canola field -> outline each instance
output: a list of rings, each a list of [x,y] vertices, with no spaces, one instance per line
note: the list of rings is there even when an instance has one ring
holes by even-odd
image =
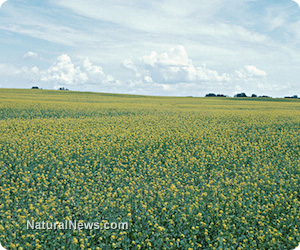
[[[185,250],[198,249],[293,249],[300,243],[300,101],[291,99],[154,97],[61,91],[0,89],[0,243],[7,249],[29,250],[34,249],[104,249],[181,249]],[[128,229],[84,229],[80,230],[27,228],[28,221],[61,222],[69,220],[83,222],[99,222],[101,227],[107,222],[128,222]]]

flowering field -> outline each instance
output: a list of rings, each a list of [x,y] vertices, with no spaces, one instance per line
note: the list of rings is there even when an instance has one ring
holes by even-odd
[[[0,242],[7,249],[168,249],[294,249],[300,241],[300,135],[300,100],[237,98],[191,98],[151,97],[59,91],[0,89]],[[107,222],[128,222],[128,230],[96,229],[69,230],[63,229],[27,229],[27,220],[31,221],[58,222],[67,221],[100,222],[100,226]]]

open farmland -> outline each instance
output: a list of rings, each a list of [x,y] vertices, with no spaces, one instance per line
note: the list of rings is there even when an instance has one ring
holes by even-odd
[[[0,237],[1,244],[7,249],[191,249],[294,249],[300,241],[300,135],[300,100],[241,98],[188,98],[154,97],[60,91],[1,89],[0,94]],[[27,229],[27,221],[61,222],[67,220],[90,222],[128,222],[129,230],[101,230]]]

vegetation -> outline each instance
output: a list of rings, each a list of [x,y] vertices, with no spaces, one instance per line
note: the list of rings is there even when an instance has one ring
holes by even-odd
[[[69,89],[62,87],[61,87],[57,90],[64,90],[68,91]]]
[[[258,97],[262,98],[272,98],[272,97],[265,95],[263,95]]]
[[[297,100],[298,96],[296,95],[292,95],[294,96],[287,96],[284,98],[296,98]]]
[[[209,93],[208,95],[207,93],[205,97],[216,97],[216,94],[213,93]]]
[[[205,97],[228,97],[225,95],[221,94],[217,94],[217,95],[213,93],[209,93],[208,95],[207,93]]]
[[[300,101],[296,99],[224,98],[187,98],[153,97],[60,91],[40,91],[1,89],[0,96],[0,211],[0,242],[7,249],[187,249],[294,249],[300,241],[300,157]],[[26,220],[60,222],[68,219],[87,222],[129,222],[129,230],[40,230],[26,229]]]
[[[236,97],[246,97],[248,96],[244,93],[239,93],[234,96]]]

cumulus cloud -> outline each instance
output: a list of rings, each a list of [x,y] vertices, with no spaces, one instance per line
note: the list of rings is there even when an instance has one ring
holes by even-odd
[[[31,68],[31,70],[32,72],[37,74],[39,71],[39,69],[35,66]]]
[[[245,65],[238,69],[222,73],[214,69],[209,68],[206,64],[203,63],[199,65],[193,63],[184,47],[185,46],[176,46],[162,53],[160,53],[153,51],[137,60],[128,59],[123,62],[123,67],[134,73],[135,77],[131,78],[131,83],[129,86],[135,85],[135,89],[142,85],[145,90],[149,86],[156,89],[162,93],[166,93],[174,95],[189,93],[203,95],[207,92],[214,92],[232,95],[232,90],[239,91],[252,91],[254,86],[261,91],[264,85],[265,87],[264,92],[268,89],[278,90],[278,86],[274,86],[277,84],[266,85],[266,80],[267,72],[252,65]]]
[[[256,77],[263,77],[267,75],[267,73],[265,71],[261,70],[260,70],[254,66],[252,65],[247,65],[249,66],[245,66],[245,68],[248,73],[249,74]]]
[[[247,65],[242,68],[243,69],[235,70],[235,78],[239,80],[251,80],[255,79],[264,78],[268,75],[267,74],[265,71],[259,69],[255,66],[251,65]]]
[[[142,78],[147,82],[154,82],[162,84],[172,84],[181,83],[202,82],[204,81],[209,82],[225,82],[230,80],[229,74],[219,74],[217,71],[207,68],[205,64],[199,66],[195,66],[192,61],[188,56],[184,46],[176,46],[178,47],[171,48],[166,52],[160,54],[153,50],[149,55],[144,56],[134,64],[131,60],[124,61],[124,67],[131,70],[135,72],[135,75]]]
[[[124,68],[128,69],[134,72],[135,72],[135,76],[139,78],[140,76],[141,78],[141,74],[138,71],[138,70],[134,63],[131,59],[128,59],[124,60],[123,64]]]
[[[39,82],[45,86],[50,86],[57,88],[67,85],[73,89],[98,90],[117,93],[122,91],[126,93],[169,95],[201,95],[211,92],[221,93],[230,95],[233,89],[236,91],[248,91],[253,92],[251,86],[256,86],[256,89],[263,91],[271,90],[275,91],[279,91],[277,85],[266,85],[265,81],[267,73],[253,65],[246,65],[235,71],[224,73],[220,73],[216,70],[209,68],[205,64],[195,65],[188,55],[183,46],[178,46],[161,53],[154,51],[137,59],[128,59],[123,62],[123,67],[128,70],[126,75],[131,78],[126,80],[122,77],[122,81],[116,80],[116,78],[104,72],[102,67],[91,62],[88,57],[80,59],[75,59],[66,54],[59,55],[48,68],[44,69],[33,66],[23,68],[19,70],[22,76],[27,78],[31,82]],[[4,66],[0,66],[0,70],[4,71]],[[13,72],[17,69],[9,69]]]
[[[98,66],[92,64],[87,57],[86,57],[83,62],[83,68],[88,72],[93,73],[91,74],[96,74],[101,73],[99,74],[104,74],[102,70],[102,67]]]
[[[31,73],[39,73],[40,81],[45,82],[57,84],[76,85],[81,85],[86,83],[89,84],[100,84],[104,82],[106,83],[113,82],[118,82],[112,76],[104,73],[101,66],[93,65],[86,56],[83,61],[76,64],[72,62],[71,58],[67,54],[63,54],[58,56],[56,60],[48,69],[44,70],[39,70],[36,66],[31,69]]]
[[[1,6],[8,0],[0,0],[0,9],[1,7]]]
[[[25,59],[36,58],[38,57],[38,54],[34,52],[29,51],[23,55],[24,60]]]
[[[86,73],[81,71],[80,67],[75,67],[75,66],[72,62],[70,57],[68,55],[64,54],[57,58],[57,61],[52,64],[46,71],[41,72],[41,81],[50,82],[61,83],[71,85],[75,85],[85,83],[88,79]]]

